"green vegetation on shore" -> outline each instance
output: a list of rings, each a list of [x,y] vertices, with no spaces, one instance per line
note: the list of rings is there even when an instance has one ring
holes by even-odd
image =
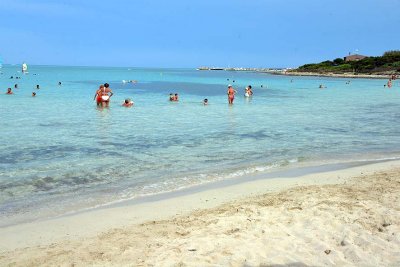
[[[341,74],[344,73],[379,74],[400,73],[400,49],[395,51],[389,51],[385,52],[382,56],[373,57],[369,57],[362,59],[358,61],[346,61],[341,58],[337,58],[331,62],[330,60],[315,64],[306,64],[294,70],[294,71],[299,72],[331,73]]]

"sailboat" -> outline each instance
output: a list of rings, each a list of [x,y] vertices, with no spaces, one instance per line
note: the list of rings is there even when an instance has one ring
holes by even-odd
[[[24,74],[28,73],[28,65],[24,62],[22,65],[22,73]]]

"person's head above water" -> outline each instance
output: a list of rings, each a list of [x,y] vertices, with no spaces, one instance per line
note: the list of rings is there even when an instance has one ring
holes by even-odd
[[[105,82],[104,87],[108,88],[110,86],[108,85],[110,84],[106,83]]]
[[[127,98],[128,99],[125,99],[122,105],[122,106],[126,107],[130,107],[134,105],[133,101],[131,99]]]
[[[252,89],[252,86],[250,85],[247,86],[249,87],[247,88]]]
[[[32,96],[35,97],[36,95],[36,93],[34,92],[32,92]]]

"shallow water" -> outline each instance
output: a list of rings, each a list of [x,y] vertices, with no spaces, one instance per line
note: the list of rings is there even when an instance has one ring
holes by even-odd
[[[0,94],[1,129],[0,172],[0,226],[8,224],[54,216],[105,204],[178,189],[217,180],[230,179],[257,172],[315,164],[400,157],[399,103],[400,99],[399,81],[390,89],[383,88],[384,80],[352,79],[349,85],[346,79],[310,77],[287,77],[256,73],[213,71],[200,71],[185,69],[156,69],[32,66],[28,75],[18,74],[19,66],[3,66],[0,80],[1,92],[19,83],[14,95]],[[115,93],[109,109],[98,109],[92,99],[99,83],[109,82]],[[232,107],[227,104],[226,87],[230,82],[239,92]],[[243,97],[244,87],[249,84],[253,86],[254,96],[249,99]],[[126,97],[132,98],[136,105],[131,109],[120,107]],[[177,92],[180,96],[179,104],[168,102],[168,94]],[[139,80],[136,84],[124,84],[121,80]],[[201,105],[203,98],[208,98],[210,105]],[[327,85],[327,89],[318,89],[319,84]],[[37,92],[36,98],[30,96],[33,91]],[[21,79],[8,79],[20,75]],[[36,84],[40,84],[40,90],[35,89]]]

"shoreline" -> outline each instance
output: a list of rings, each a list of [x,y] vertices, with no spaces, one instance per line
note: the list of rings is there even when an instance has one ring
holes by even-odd
[[[373,79],[389,79],[393,73],[387,74],[369,74],[361,73],[357,74],[351,73],[327,73],[305,72],[300,72],[292,70],[281,69],[257,68],[219,68],[204,67],[196,69],[199,71],[221,71],[232,72],[230,71],[239,72],[246,72],[263,73],[267,73],[272,75],[291,76],[319,77],[345,78],[352,78]],[[395,74],[400,75],[399,72]]]
[[[352,78],[373,79],[388,79],[390,78],[390,74],[383,75],[377,74],[353,74],[347,73],[349,74],[342,73],[344,74],[328,73],[322,73],[302,72],[296,72],[292,71],[288,72],[279,72],[269,71],[265,73],[268,73],[273,75],[290,76],[295,76],[316,77],[320,77],[341,78]]]
[[[78,255],[80,249],[75,246],[82,247],[97,241],[100,247],[118,236],[122,243],[140,238],[133,232],[123,237],[119,235],[120,231],[137,230],[145,227],[161,225],[173,229],[173,233],[177,232],[182,233],[182,238],[190,234],[185,233],[187,227],[182,228],[177,221],[193,217],[200,221],[208,219],[216,220],[223,219],[212,212],[223,209],[228,206],[237,205],[238,209],[242,207],[246,209],[246,203],[257,201],[264,195],[282,194],[284,198],[290,197],[290,192],[306,187],[343,186],[359,176],[372,176],[379,172],[388,172],[395,169],[400,170],[400,160],[396,160],[353,167],[325,172],[319,172],[288,178],[288,175],[269,179],[260,179],[227,186],[156,201],[130,205],[125,205],[94,210],[54,219],[0,228],[2,239],[0,246],[0,265],[8,264],[11,259],[19,265],[35,265],[40,264],[55,265],[59,264],[67,265],[63,260],[71,259],[62,253],[57,257],[46,258],[45,254],[49,251],[71,245],[69,253]],[[119,257],[114,255],[107,264],[127,265],[127,263],[118,262]],[[103,265],[107,263],[97,257],[98,264]],[[143,261],[148,262],[156,259],[149,256]],[[150,239],[154,241],[163,236],[156,235]],[[183,248],[182,254],[194,253]],[[255,216],[259,213],[250,212],[249,217]],[[240,236],[241,241],[246,242],[246,236]],[[274,209],[281,209],[279,205],[273,205]],[[277,213],[283,216],[287,213],[282,211]],[[135,247],[135,241],[129,245]],[[235,227],[232,234],[237,232]],[[224,263],[217,260],[212,262]],[[106,255],[110,251],[103,251]],[[205,225],[203,230],[208,231]],[[98,247],[92,247],[95,251]],[[214,240],[207,240],[208,243]],[[396,171],[397,176],[400,171]],[[246,219],[244,223],[249,223]],[[179,244],[174,244],[179,248]],[[178,242],[179,238],[174,241]],[[400,180],[396,181],[400,184]]]
[[[154,202],[165,201],[171,199],[188,196],[199,193],[211,190],[216,190],[260,180],[266,180],[280,178],[291,179],[295,179],[302,176],[328,172],[337,171],[373,164],[400,160],[400,157],[388,157],[377,159],[370,159],[349,161],[317,162],[309,162],[305,164],[299,164],[292,166],[281,166],[276,169],[272,169],[265,171],[257,171],[245,174],[235,178],[211,180],[210,181],[172,190],[138,196],[138,197],[116,200],[112,202],[97,204],[91,207],[86,207],[47,217],[43,217],[32,219],[26,219],[12,220],[0,223],[0,229],[5,228],[28,224],[55,220],[87,213],[94,212],[100,210],[144,204]]]

